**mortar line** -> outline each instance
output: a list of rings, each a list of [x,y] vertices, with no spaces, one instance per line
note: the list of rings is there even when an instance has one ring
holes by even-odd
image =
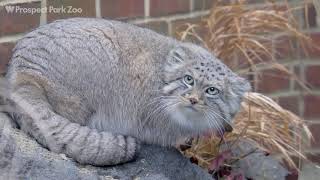
[[[10,5],[14,5],[26,3],[37,2],[41,2],[41,0],[5,0],[0,2],[0,6]]]
[[[22,38],[24,35],[24,33],[20,33],[22,34],[9,35],[9,36],[0,37],[0,43],[15,42]]]
[[[319,122],[320,119],[306,119],[308,123],[306,124],[311,125],[313,124],[320,125],[320,120]]]
[[[320,147],[309,147],[311,148],[307,148],[302,152],[310,154],[314,153],[315,154],[319,154],[320,152]]]
[[[189,6],[190,10],[189,8],[190,12],[194,11],[194,0],[189,0]]]
[[[295,82],[294,78],[289,78],[289,89],[290,91],[294,91],[294,88]],[[294,65],[290,64],[288,64],[288,69],[289,71],[294,73]]]
[[[139,18],[140,19],[129,20],[128,22],[135,24],[146,23],[157,21],[173,21],[183,19],[193,18],[201,16],[205,16],[205,15],[209,14],[210,11],[208,10],[204,11],[197,11],[190,13],[182,14],[172,15],[157,17],[147,17],[143,19]]]
[[[172,28],[172,22],[170,21],[166,21],[168,25],[168,35],[171,36],[173,35]]]
[[[47,23],[47,12],[41,12],[40,17],[40,25],[43,25]],[[41,0],[41,9],[42,9],[46,7],[47,7],[47,0]]]
[[[295,91],[286,91],[271,93],[262,93],[265,95],[271,98],[288,97],[293,96],[297,96],[301,95],[302,96],[309,95],[320,96],[320,90],[310,90],[310,94],[309,92],[294,90]]]
[[[150,15],[150,0],[144,0],[144,18],[151,16]]]
[[[102,17],[101,12],[101,0],[95,0],[95,6],[96,16],[97,18],[101,18]]]

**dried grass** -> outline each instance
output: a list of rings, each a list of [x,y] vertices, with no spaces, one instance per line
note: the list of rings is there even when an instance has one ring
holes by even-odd
[[[245,100],[242,104],[241,110],[234,119],[234,123],[233,132],[224,134],[223,141],[225,142],[221,142],[221,138],[215,136],[205,137],[201,137],[193,143],[192,147],[184,152],[188,157],[195,157],[199,161],[199,165],[206,168],[210,165],[210,162],[220,153],[219,146],[226,144],[233,144],[228,148],[232,148],[238,143],[240,139],[248,139],[256,143],[261,150],[273,154],[281,154],[283,159],[292,167],[297,167],[292,158],[293,156],[305,159],[306,158],[300,148],[301,142],[307,142],[312,136],[304,120],[303,120],[291,112],[284,109],[271,99],[259,93],[246,93]],[[302,132],[304,132],[306,136],[303,138]],[[237,159],[240,157],[235,157],[233,158]]]
[[[270,62],[278,64],[272,51],[272,40],[276,33],[278,36],[285,35],[289,35],[297,41],[304,47],[306,43],[310,43],[311,39],[307,36],[298,30],[298,24],[292,14],[293,11],[304,8],[303,6],[291,8],[288,4],[284,3],[279,4],[271,3],[259,9],[253,9],[246,5],[245,1],[238,1],[235,3],[231,3],[226,5],[216,2],[211,10],[209,17],[205,18],[201,24],[186,24],[180,28],[185,30],[178,32],[178,36],[183,40],[189,37],[196,39],[213,52],[218,57],[224,60],[228,65],[228,61],[233,61],[235,56],[240,56],[241,60],[247,61],[251,68],[255,68],[256,64],[261,63]],[[197,33],[200,31],[205,33]]]
[[[227,3],[220,1],[216,1],[208,17],[204,18],[202,22],[198,24],[187,24],[181,27],[183,30],[178,33],[179,37],[183,40],[191,38],[201,43],[227,64],[231,64],[236,60],[240,58],[241,62],[247,64],[247,68],[242,70],[234,69],[245,74],[259,73],[258,64],[268,65],[278,69],[293,78],[305,88],[308,89],[299,79],[284,66],[276,61],[277,54],[273,53],[272,42],[272,38],[275,34],[288,36],[292,39],[299,43],[300,47],[304,48],[311,43],[310,38],[300,31],[292,12],[307,5],[302,3],[301,6],[290,7],[289,3],[266,3],[266,6],[258,9],[249,8],[245,1],[238,1],[231,3]],[[187,156],[197,159],[200,166],[207,168],[212,160],[216,158],[220,152],[221,143],[235,144],[241,139],[248,139],[254,141],[262,149],[273,154],[281,154],[282,160],[292,167],[297,167],[292,157],[298,157],[302,159],[307,159],[300,148],[306,145],[312,136],[304,120],[303,120],[291,112],[286,110],[281,107],[271,99],[261,94],[255,93],[248,93],[242,105],[241,111],[235,118],[234,123],[233,132],[224,134],[224,142],[216,136],[202,137],[192,143],[192,147],[183,153]],[[242,157],[233,157],[237,159]]]

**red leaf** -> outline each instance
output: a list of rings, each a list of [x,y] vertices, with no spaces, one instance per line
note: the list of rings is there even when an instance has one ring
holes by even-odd
[[[217,170],[224,164],[225,160],[230,159],[231,157],[231,150],[227,150],[221,153],[213,160],[211,162],[209,166],[209,171]]]
[[[226,180],[244,180],[244,175],[242,173],[238,172],[239,173],[233,173],[230,175],[226,177]]]

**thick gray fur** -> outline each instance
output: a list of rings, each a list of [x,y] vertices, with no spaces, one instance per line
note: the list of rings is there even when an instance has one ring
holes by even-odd
[[[115,166],[98,167],[87,165],[80,165],[71,159],[61,155],[48,151],[42,147],[31,138],[11,125],[12,119],[0,112],[0,179],[3,180],[213,180],[207,172],[198,166],[192,163],[174,148],[165,148],[154,145],[143,145],[135,161]]]
[[[221,62],[206,50],[193,44],[183,43],[156,33],[150,30],[119,22],[100,19],[76,18],[65,20],[60,20],[50,24],[42,26],[26,35],[16,45],[6,78],[10,86],[10,93],[9,98],[15,105],[17,110],[14,116],[21,129],[32,136],[41,144],[56,153],[63,153],[81,163],[97,165],[110,165],[122,163],[132,160],[138,151],[140,141],[147,143],[157,144],[168,146],[174,145],[178,139],[199,134],[210,129],[214,129],[221,133],[225,124],[230,124],[233,117],[239,108],[243,94],[250,90],[249,83],[232,72]],[[194,85],[188,85],[184,79],[187,75],[193,76]],[[209,95],[205,92],[208,87],[215,87],[217,94]],[[191,99],[197,103],[191,105]]]

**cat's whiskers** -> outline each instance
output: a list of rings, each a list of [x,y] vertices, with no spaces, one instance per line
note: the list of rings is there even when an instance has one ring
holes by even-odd
[[[217,128],[216,129],[221,137],[223,134],[223,129],[221,128],[221,124],[219,124],[218,120],[217,122],[217,117],[214,115],[216,114],[210,113],[210,111],[206,114],[208,115],[210,119],[209,118],[210,122],[211,122],[215,124]]]
[[[225,122],[232,127],[234,126],[227,120],[218,113],[213,110],[212,108],[208,108],[209,112],[210,111],[214,114],[218,116]]]
[[[221,119],[222,118],[223,119],[220,115],[214,111],[213,110],[209,112],[213,113],[212,114],[212,116],[214,116],[216,120],[215,122],[218,124],[219,124],[219,128],[221,133],[220,134],[221,138],[222,137],[225,131],[225,128],[221,122],[220,120],[219,122],[217,116],[220,116]]]
[[[182,102],[177,101],[176,103],[169,105],[161,110],[160,112],[162,111],[165,113],[161,113],[156,114],[156,116],[152,119],[158,119],[158,116],[163,115],[166,113],[167,113],[173,110],[175,108],[170,108],[177,105],[181,103]],[[167,123],[165,123],[165,126],[169,124]]]
[[[144,124],[144,125],[150,122],[150,121],[158,119],[158,117],[161,115],[165,115],[161,112],[167,112],[165,111],[169,109],[167,108],[169,108],[176,105],[180,103],[181,102],[173,102],[171,103],[167,103],[157,108],[149,114],[148,118],[145,119]]]
[[[214,125],[208,117],[206,113],[205,114],[205,119],[207,122],[209,126],[209,129],[211,130],[212,129],[216,129],[215,124]],[[209,131],[211,132],[213,131],[211,131]]]
[[[160,112],[167,108],[175,105],[181,103],[177,101],[169,102],[164,102],[160,100],[162,100],[161,98],[158,102],[160,103],[158,104],[165,103],[160,106],[157,106],[154,110],[150,112],[146,118],[144,118],[143,122],[143,126],[141,127],[144,127],[146,123],[148,123],[151,119],[155,119],[151,117],[154,116],[155,113],[159,113],[160,115]]]
[[[143,105],[147,107],[153,104],[154,103],[162,101],[160,100],[169,99],[174,99],[177,97],[175,96],[159,96],[151,99],[153,100],[152,101],[145,105]]]
[[[221,137],[223,142],[227,148],[227,149],[231,148],[228,146],[230,145],[226,143],[223,139],[223,134],[224,136],[223,132],[221,132],[223,133],[219,132],[219,130],[215,128],[218,132],[220,134],[220,138]],[[209,124],[210,124],[213,122],[209,119],[208,122],[209,120]],[[213,113],[212,115],[215,117]],[[208,112],[207,114],[209,115]],[[211,125],[209,125],[209,126],[210,126]],[[220,130],[221,130],[221,129],[220,128]],[[211,123],[210,123],[210,122],[211,122]]]

